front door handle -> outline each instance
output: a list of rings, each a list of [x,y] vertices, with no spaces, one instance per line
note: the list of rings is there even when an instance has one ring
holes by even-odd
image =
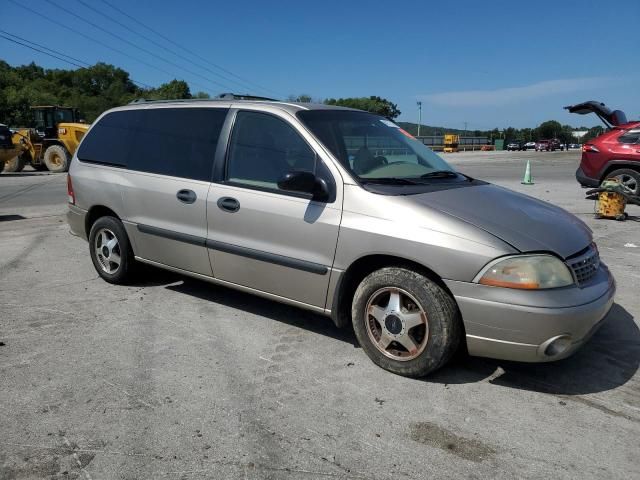
[[[176,196],[178,200],[184,203],[191,204],[195,202],[197,198],[197,196],[195,192],[191,190],[186,189],[182,189],[177,192]]]
[[[221,209],[230,212],[237,212],[240,208],[240,204],[238,200],[234,198],[230,197],[220,197],[217,202],[217,206]]]

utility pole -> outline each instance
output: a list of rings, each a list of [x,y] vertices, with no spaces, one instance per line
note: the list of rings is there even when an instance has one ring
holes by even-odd
[[[421,119],[422,107],[422,103],[421,101],[417,101],[418,111],[418,119],[417,136],[420,137]]]
[[[464,140],[466,136],[467,128],[467,121],[465,121],[464,124],[463,138],[461,139],[463,143],[463,151],[466,151],[466,141]]]

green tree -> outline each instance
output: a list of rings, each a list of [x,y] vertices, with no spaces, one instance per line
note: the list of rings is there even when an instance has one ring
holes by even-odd
[[[542,123],[537,128],[539,139],[550,139],[557,138],[560,134],[562,130],[562,125],[558,122],[554,120],[550,120]]]
[[[345,98],[334,99],[334,98],[325,99],[324,103],[328,105],[333,105],[349,107],[367,111],[381,115],[390,119],[393,119],[399,116],[401,112],[397,107],[397,105],[389,101],[378,96],[371,96],[369,97]]]
[[[562,143],[572,143],[575,141],[575,137],[573,135],[573,127],[569,126],[571,125],[562,125],[561,129],[557,137]]]
[[[298,95],[288,95],[287,100],[291,102],[310,103],[313,101],[311,96],[307,94],[302,94]]]
[[[100,63],[90,67],[74,70],[44,69],[34,64],[13,67],[0,60],[0,122],[15,126],[34,126],[30,105],[59,105],[76,107],[80,110],[82,118],[90,122],[107,109],[130,102],[134,98],[142,96],[143,92],[131,81],[127,72],[111,65]]]
[[[604,127],[600,126],[596,126],[588,129],[587,132],[580,140],[583,144],[591,140],[604,133]]]
[[[192,98],[188,84],[184,81],[175,79],[167,83],[161,84],[158,88],[151,90],[145,91],[145,98],[149,99],[158,100],[187,99]]]

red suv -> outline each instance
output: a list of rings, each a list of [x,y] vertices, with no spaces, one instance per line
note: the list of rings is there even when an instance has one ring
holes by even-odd
[[[636,195],[640,195],[640,121],[628,121],[624,113],[619,110],[612,111],[602,103],[591,101],[565,108],[570,112],[580,114],[595,113],[610,130],[584,144],[582,148],[582,156],[580,166],[576,172],[576,178],[581,185],[588,187],[597,187],[606,178],[615,177],[631,190]]]
[[[554,151],[558,149],[563,151],[564,147],[559,140],[555,139],[551,139],[549,140],[540,140],[536,143],[535,150],[538,151]]]

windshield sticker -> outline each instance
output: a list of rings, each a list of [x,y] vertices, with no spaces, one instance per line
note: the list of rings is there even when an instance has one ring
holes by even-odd
[[[385,119],[381,119],[380,122],[389,127],[396,128],[398,128],[399,130],[400,127],[391,121]]]
[[[408,138],[416,140],[415,139],[415,137],[411,135],[411,134],[399,127],[397,127],[401,133],[408,137]]]

